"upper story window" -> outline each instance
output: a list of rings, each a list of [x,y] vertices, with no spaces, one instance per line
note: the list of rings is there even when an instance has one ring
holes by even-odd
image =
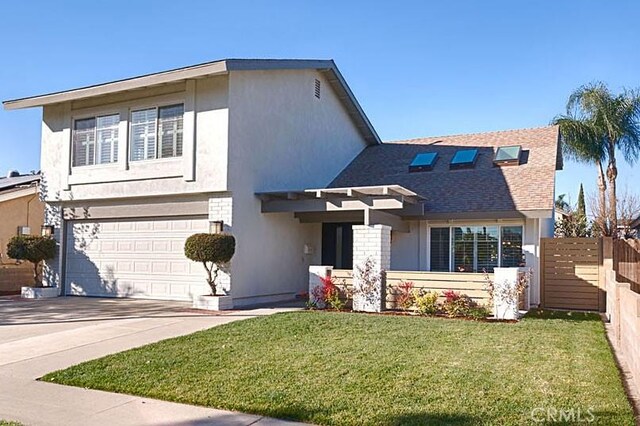
[[[130,143],[131,147],[130,160],[134,161],[161,158],[178,157],[182,156],[183,140],[183,126],[184,104],[167,106],[131,111],[131,130]]]
[[[116,114],[94,117],[75,120],[73,131],[73,167],[101,164],[112,163],[117,161],[118,151],[118,135],[119,115]]]

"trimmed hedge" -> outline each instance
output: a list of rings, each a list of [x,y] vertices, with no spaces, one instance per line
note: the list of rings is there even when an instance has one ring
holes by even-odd
[[[30,262],[34,265],[34,273],[33,271],[34,282],[36,286],[40,284],[40,278],[38,270],[39,266],[42,261],[53,259],[56,255],[57,247],[56,241],[51,237],[27,235],[20,235],[12,237],[7,246],[7,253],[8,257],[18,260],[26,260]]]
[[[215,234],[199,233],[188,237],[185,243],[185,256],[192,260],[199,262],[209,262],[217,264],[226,263],[230,261],[235,252],[235,239],[232,235],[226,234]]]
[[[207,282],[211,288],[212,295],[217,295],[216,280],[221,267],[231,260],[235,252],[235,239],[232,235],[226,234],[215,234],[199,233],[188,237],[185,243],[184,251],[187,258],[194,261],[202,263],[207,273]]]
[[[54,258],[56,254],[57,243],[54,239],[50,237],[26,235],[21,235],[12,237],[7,246],[7,254],[10,258],[18,260],[26,260],[33,263],[38,263],[44,260],[48,260]]]

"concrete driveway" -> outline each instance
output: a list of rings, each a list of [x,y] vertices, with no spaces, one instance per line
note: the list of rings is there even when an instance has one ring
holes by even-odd
[[[218,424],[222,425],[277,424],[288,423],[268,418],[167,402],[45,383],[35,380],[47,373],[85,361],[157,341],[194,332],[238,320],[278,312],[284,309],[259,309],[205,314],[192,310],[188,303],[129,299],[115,299],[67,297],[47,300],[25,301],[14,298],[0,298],[0,382],[3,390],[0,394],[0,419],[21,421],[26,424],[41,425],[195,425]]]

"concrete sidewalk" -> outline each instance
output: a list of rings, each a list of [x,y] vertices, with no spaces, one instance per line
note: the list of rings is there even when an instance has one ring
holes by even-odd
[[[43,301],[0,301],[0,380],[2,390],[0,394],[0,419],[20,421],[26,425],[160,425],[292,425],[296,423],[257,416],[111,393],[40,382],[35,380],[49,372],[65,368],[78,363],[146,344],[231,322],[292,309],[260,309],[231,312],[219,315],[203,315],[190,310],[187,305],[171,302],[74,298],[63,298]],[[30,311],[38,313],[34,316],[24,315]],[[88,309],[92,303],[95,309]]]

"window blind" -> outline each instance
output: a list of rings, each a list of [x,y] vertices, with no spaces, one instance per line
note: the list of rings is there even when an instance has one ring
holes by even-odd
[[[501,265],[504,267],[516,267],[525,266],[525,263],[522,246],[523,242],[523,230],[521,226],[503,226],[501,229],[501,256],[502,254]]]
[[[156,158],[156,108],[141,110],[131,112],[131,152],[130,157],[132,161],[151,159]]]
[[[97,156],[96,163],[101,164],[115,162],[117,161],[118,135],[119,115],[117,114],[112,115],[97,117],[96,121],[97,149]]]
[[[158,132],[160,136],[160,155],[162,158],[171,157],[177,157],[182,155],[183,137],[183,123],[184,105],[174,105],[159,108],[158,116],[159,116]]]
[[[454,228],[454,271],[461,272],[480,272],[484,271],[491,272],[498,265],[499,235],[497,226],[470,226],[468,227],[458,227]]]
[[[454,230],[454,248],[453,246],[454,254],[454,272],[474,272],[474,262],[475,252],[474,247],[475,239],[473,226],[464,228],[460,227],[456,227]]]
[[[493,272],[494,268],[498,266],[499,257],[498,254],[498,243],[499,239],[498,228],[497,226],[489,226],[485,227],[477,227],[475,231],[476,245],[476,259],[475,272],[481,272],[485,271],[489,272]]]
[[[73,161],[72,165],[75,167],[95,164],[95,132],[96,122],[95,118],[84,119],[76,120],[74,124],[73,139]]]

